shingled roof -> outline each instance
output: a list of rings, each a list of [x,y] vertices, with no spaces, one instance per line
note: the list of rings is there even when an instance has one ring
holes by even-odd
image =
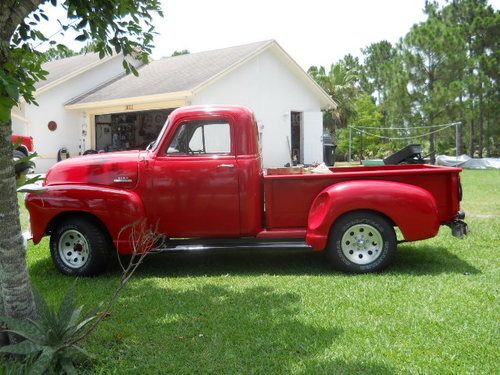
[[[265,41],[245,45],[189,54],[165,58],[153,61],[139,68],[139,77],[131,75],[122,75],[110,83],[106,83],[101,87],[72,100],[66,105],[97,102],[124,98],[146,96],[191,90],[206,82],[236,64],[268,46],[272,41]]]
[[[101,60],[97,53],[87,53],[89,54],[80,55],[48,62],[42,65],[42,68],[48,72],[47,78],[45,80],[37,82],[35,86],[37,90],[42,90],[55,85],[58,81],[62,81],[72,76],[80,74],[97,65],[113,57],[108,57]]]
[[[117,105],[128,99],[136,103],[154,100],[183,100],[215,81],[237,67],[266,50],[271,48],[282,57],[285,64],[290,68],[292,73],[301,78],[304,82],[321,100],[323,108],[331,108],[337,106],[331,98],[279,45],[275,40],[268,40],[244,45],[177,56],[155,60],[138,68],[139,77],[122,73],[110,81],[104,82],[99,86],[65,103],[66,108],[72,109],[93,108]]]

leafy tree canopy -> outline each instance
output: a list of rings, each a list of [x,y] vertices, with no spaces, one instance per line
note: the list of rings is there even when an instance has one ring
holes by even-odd
[[[456,129],[452,128],[440,134],[437,141],[432,133],[427,139],[420,138],[412,141],[425,144],[427,154],[456,152],[463,153],[467,151],[470,156],[483,156],[483,150],[490,156],[500,154],[498,139],[500,127],[496,126],[500,118],[500,91],[498,87],[500,67],[500,12],[493,9],[487,0],[454,0],[444,3],[429,0],[424,2],[425,21],[416,24],[395,44],[383,40],[372,44],[362,49],[363,58],[361,62],[350,54],[333,64],[329,73],[322,67],[311,67],[308,72],[339,105],[334,113],[325,113],[324,123],[330,126],[333,117],[333,129],[339,132],[341,128],[356,124],[359,119],[356,112],[362,109],[359,100],[366,94],[372,96],[379,111],[382,115],[384,127],[407,128],[406,134],[417,134],[412,127],[429,126],[459,121],[462,125]],[[385,144],[365,136],[364,145],[366,151],[372,141],[374,153],[378,146],[379,156],[386,154]],[[405,146],[405,140],[396,144],[391,142],[393,150]]]
[[[132,55],[136,58],[146,61],[153,47],[154,28],[153,23],[154,13],[162,15],[159,0],[65,0],[59,4],[67,11],[67,19],[63,22],[59,20],[61,32],[72,30],[77,31],[76,41],[92,41],[94,49],[101,57],[115,53],[123,53],[124,57]],[[2,2],[0,22],[1,29],[0,34],[0,122],[9,121],[11,108],[18,102],[21,97],[29,103],[36,102],[33,94],[36,82],[45,78],[48,73],[41,68],[46,57],[35,48],[41,43],[58,44],[37,27],[43,21],[49,21],[48,16],[40,5],[50,2],[45,0],[7,0]],[[123,65],[127,73],[138,74],[133,65],[124,58]],[[57,46],[56,51],[63,54],[68,52],[64,46]],[[57,6],[57,0],[49,0],[53,6]]]

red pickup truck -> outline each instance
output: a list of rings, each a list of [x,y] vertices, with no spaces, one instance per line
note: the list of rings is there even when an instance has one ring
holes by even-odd
[[[331,168],[329,173],[313,174],[266,174],[262,168],[257,126],[253,114],[248,108],[240,106],[198,107],[177,108],[170,116],[155,142],[144,151],[115,152],[68,159],[53,166],[47,174],[44,194],[27,194],[26,202],[30,215],[33,240],[36,245],[46,235],[51,235],[50,246],[53,262],[62,273],[73,275],[95,275],[104,269],[112,252],[116,249],[124,255],[133,251],[129,241],[119,238],[120,229],[141,218],[158,225],[158,230],[168,239],[159,251],[197,250],[219,248],[308,248],[315,251],[325,251],[330,262],[340,270],[360,273],[378,271],[387,266],[395,254],[397,242],[394,228],[399,227],[406,242],[434,237],[442,224],[450,226],[454,235],[461,237],[468,231],[458,204],[461,200],[460,169],[425,165],[405,165],[339,168]]]

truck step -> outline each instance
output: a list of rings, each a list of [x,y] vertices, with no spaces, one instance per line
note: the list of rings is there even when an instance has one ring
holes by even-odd
[[[200,251],[223,250],[245,250],[264,249],[275,250],[279,249],[284,250],[312,250],[311,246],[307,245],[303,239],[285,239],[281,240],[275,239],[274,240],[253,238],[245,238],[241,239],[211,239],[207,240],[191,239],[171,239],[165,242],[163,246],[154,250],[154,252],[191,252]]]

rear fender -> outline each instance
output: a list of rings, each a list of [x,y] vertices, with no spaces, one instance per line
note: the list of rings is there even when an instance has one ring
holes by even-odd
[[[339,217],[348,212],[359,210],[369,210],[383,214],[399,227],[406,241],[414,241],[432,237],[436,235],[440,226],[437,207],[434,197],[426,190],[416,186],[398,182],[365,180],[342,182],[325,188],[314,200],[309,212],[306,242],[316,250],[323,250],[326,246],[331,227]]]
[[[96,217],[105,226],[118,249],[122,253],[129,253],[131,250],[127,240],[120,239],[120,243],[116,242],[123,227],[136,221],[145,218],[145,213],[142,201],[136,193],[131,191],[101,187],[81,185],[58,185],[56,186],[47,186],[47,191],[40,194],[27,194],[26,205],[29,211],[33,240],[35,244],[39,243],[43,236],[47,234],[50,229],[50,225],[63,216],[82,213]]]

